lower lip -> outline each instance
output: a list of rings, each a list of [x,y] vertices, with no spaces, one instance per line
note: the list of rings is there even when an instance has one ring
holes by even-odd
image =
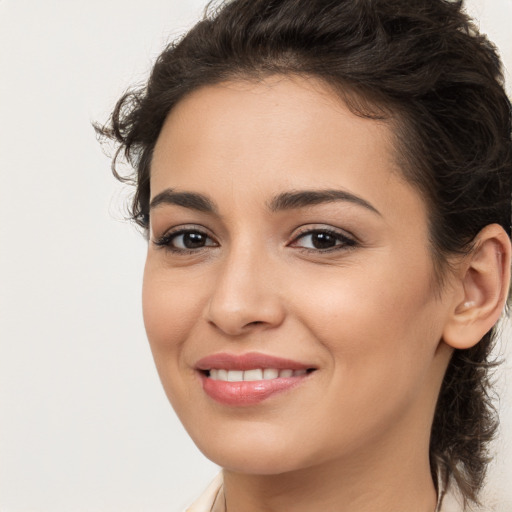
[[[245,406],[257,404],[275,395],[292,389],[304,382],[310,375],[309,373],[294,377],[254,381],[244,381],[232,382],[220,380],[214,380],[201,373],[201,377],[204,391],[210,397],[221,404],[233,406]]]

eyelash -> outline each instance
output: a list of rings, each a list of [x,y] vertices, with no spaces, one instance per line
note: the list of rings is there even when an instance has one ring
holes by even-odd
[[[187,254],[192,254],[197,253],[206,248],[214,246],[215,245],[208,245],[195,249],[190,249],[176,248],[171,245],[173,240],[182,235],[191,234],[198,234],[208,239],[213,240],[213,238],[207,234],[207,233],[200,229],[190,227],[188,228],[182,228],[175,231],[168,232],[161,237],[154,241],[155,245],[173,253],[186,255]]]
[[[297,240],[305,238],[305,237],[317,234],[326,234],[332,236],[338,243],[334,246],[329,248],[323,249],[314,248],[298,247],[301,250],[305,252],[316,253],[327,253],[331,252],[351,249],[358,245],[357,241],[355,239],[348,236],[335,230],[326,228],[315,228],[313,229],[308,229],[298,234],[290,245],[294,244]]]
[[[315,228],[306,230],[300,233],[295,237],[290,246],[294,248],[294,243],[303,238],[317,234],[326,234],[331,236],[338,242],[335,246],[324,249],[301,247],[297,247],[300,251],[312,253],[326,253],[343,250],[348,250],[355,247],[359,244],[355,239],[334,230],[326,228]],[[153,241],[155,245],[173,253],[181,255],[196,254],[208,247],[217,247],[217,242],[194,249],[188,249],[173,247],[172,243],[178,236],[189,234],[197,234],[211,240],[214,239],[201,229],[189,228],[183,228],[178,230],[169,232],[157,239]]]

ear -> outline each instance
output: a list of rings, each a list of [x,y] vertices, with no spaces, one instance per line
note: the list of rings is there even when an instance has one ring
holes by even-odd
[[[443,340],[450,346],[457,349],[467,349],[477,344],[481,339],[497,322],[503,310],[507,299],[510,281],[511,249],[510,239],[503,228],[497,224],[491,224],[482,229],[475,238],[473,251],[461,261],[456,285],[461,293],[456,293],[452,311],[443,331]]]

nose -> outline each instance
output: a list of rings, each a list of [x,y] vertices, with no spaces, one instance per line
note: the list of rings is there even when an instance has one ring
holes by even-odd
[[[233,250],[229,256],[221,263],[214,283],[213,290],[207,309],[207,318],[210,324],[229,336],[239,336],[257,329],[266,329],[279,326],[285,319],[285,309],[279,288],[279,280],[275,278],[275,270],[270,260],[260,253],[246,247]]]

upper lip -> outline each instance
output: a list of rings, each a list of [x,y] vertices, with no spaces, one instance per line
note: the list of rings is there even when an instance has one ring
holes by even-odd
[[[256,352],[251,352],[242,354],[217,353],[204,357],[197,361],[196,365],[196,369],[203,371],[214,369],[238,370],[263,369],[267,368],[278,369],[287,369],[298,370],[315,368],[311,365],[289,359]]]

